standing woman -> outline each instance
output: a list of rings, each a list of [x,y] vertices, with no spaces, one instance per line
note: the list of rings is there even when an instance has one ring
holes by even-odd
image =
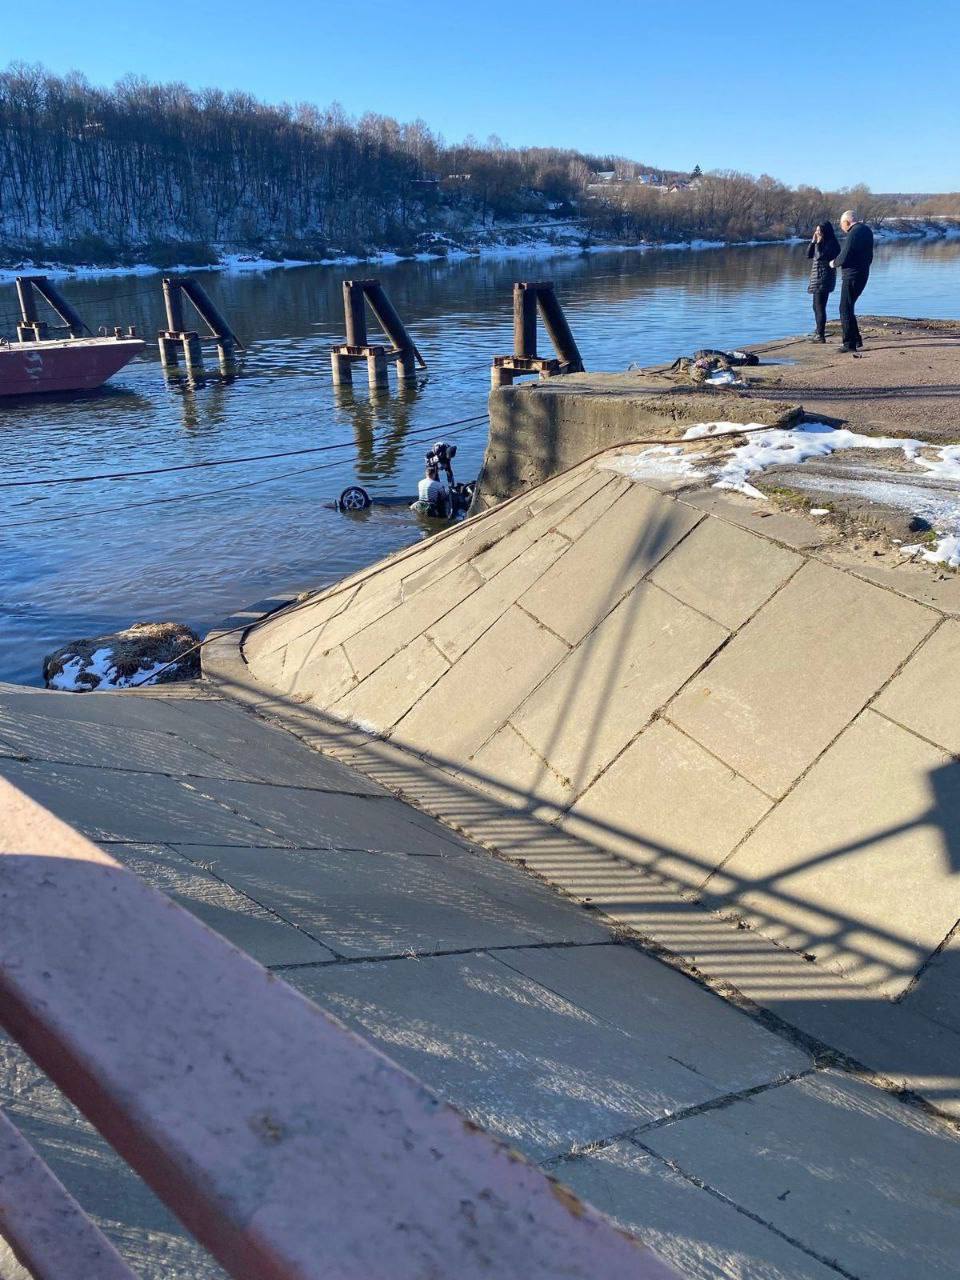
[[[825,343],[826,308],[829,295],[836,287],[836,271],[830,264],[840,251],[840,245],[831,222],[825,221],[816,227],[806,255],[812,260],[808,290],[811,294],[817,330],[811,337],[814,342]]]

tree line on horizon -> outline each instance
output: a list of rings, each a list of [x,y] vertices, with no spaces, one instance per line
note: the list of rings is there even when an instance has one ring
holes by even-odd
[[[864,188],[837,194],[728,171],[691,175],[659,171],[660,183],[645,185],[638,178],[653,171],[633,161],[552,147],[509,148],[497,138],[448,144],[422,121],[405,124],[375,113],[349,119],[340,107],[268,105],[245,93],[191,88],[128,77],[111,88],[94,87],[79,72],[59,77],[40,68],[15,64],[0,73],[0,252],[9,260],[57,256],[65,262],[150,261],[160,265],[214,260],[214,246],[311,259],[388,248],[405,253],[458,241],[526,219],[581,219],[585,239],[773,238],[808,233],[814,223],[855,198],[868,217],[887,212]]]

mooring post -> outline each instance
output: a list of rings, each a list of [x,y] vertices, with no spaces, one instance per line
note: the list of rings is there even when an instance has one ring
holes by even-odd
[[[552,283],[543,283],[537,286],[536,297],[545,326],[560,361],[567,364],[569,372],[583,372],[584,368],[582,358],[565,315],[554,291]]]
[[[369,385],[373,388],[385,387],[389,385],[387,360],[384,348],[380,346],[373,346],[368,348],[367,355],[368,377]]]
[[[203,364],[202,351],[199,334],[195,332],[184,332],[181,338],[186,367],[189,374],[198,375],[203,375]]]
[[[181,345],[180,339],[161,334],[157,336],[161,366],[165,368],[177,368],[179,364],[179,349]]]
[[[335,351],[331,353],[332,381],[335,386],[345,385],[352,386],[352,360],[348,355]]]
[[[540,286],[518,281],[514,286],[513,294],[514,314],[514,355],[519,358],[537,358],[537,293]]]
[[[343,291],[346,337],[346,345],[353,347],[367,347],[367,337],[364,295],[362,283],[350,280],[343,283]]]
[[[184,326],[183,301],[179,282],[170,278],[164,278],[162,282],[163,296],[167,321],[167,331],[171,334],[183,334]]]

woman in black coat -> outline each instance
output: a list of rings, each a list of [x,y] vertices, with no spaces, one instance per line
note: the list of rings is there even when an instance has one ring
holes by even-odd
[[[816,227],[806,255],[812,260],[808,289],[812,296],[816,327],[812,340],[821,343],[825,342],[826,309],[828,297],[836,285],[836,271],[830,264],[840,251],[841,247],[831,222],[825,221]]]

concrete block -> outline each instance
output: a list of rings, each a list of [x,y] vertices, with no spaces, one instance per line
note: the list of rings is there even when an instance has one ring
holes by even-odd
[[[569,543],[557,533],[548,532],[519,553],[516,559],[504,567],[430,628],[428,634],[451,662],[456,660],[568,549]]]
[[[192,779],[190,785],[160,775],[63,765],[22,763],[0,758],[0,775],[65,822],[97,841],[193,842],[212,841],[241,844],[277,844],[285,842],[251,821],[204,797],[194,788],[232,785],[218,780]],[[235,782],[238,787],[253,785]]]
[[[804,778],[730,858],[707,887],[714,895],[736,902],[740,910],[772,936],[839,969],[857,981],[891,996],[899,995],[960,916],[960,766],[948,755],[869,710],[849,727]]]
[[[346,640],[344,648],[357,677],[362,680],[394,654],[399,649],[420,635],[480,586],[484,580],[471,565],[461,565],[445,576],[428,591],[424,591]]]
[[[692,510],[633,483],[629,488],[591,527],[561,559],[521,599],[522,606],[573,646],[609,613],[624,595],[702,518]]]
[[[204,923],[265,966],[287,964],[328,962],[335,959],[334,953],[304,931],[214,875],[205,867],[205,853],[190,846],[183,853],[167,846],[145,845],[110,845],[109,853],[147,882],[182,905]],[[270,850],[258,850],[257,855],[266,865],[270,865]]]
[[[656,720],[579,799],[561,824],[565,831],[595,845],[613,851],[690,887],[698,887],[770,808],[770,799],[664,720]]]
[[[393,735],[399,745],[459,764],[469,756],[508,719],[517,705],[554,667],[567,650],[564,644],[516,607],[512,605],[398,724]]]
[[[717,519],[702,521],[651,573],[650,580],[733,631],[742,625],[803,563],[802,558],[770,541]]]
[[[945,622],[924,644],[880,694],[874,704],[876,709],[897,722],[938,744],[953,755],[960,755],[960,689],[956,678],[960,667],[960,622],[950,620]]]
[[[561,942],[606,942],[608,934],[585,913],[517,869],[480,852],[450,851],[450,855],[417,856],[396,852],[379,852],[206,848],[189,850],[191,857],[214,870],[216,875],[342,956],[355,958]]]
[[[484,1126],[534,1158],[547,1158],[718,1096],[710,1073],[721,1058],[725,1077],[747,1088],[796,1065],[797,1053],[771,1036],[770,1054],[757,1055],[757,1040],[741,1038],[750,1021],[690,983],[691,1000],[718,1007],[720,1017],[692,1060],[676,1061],[672,1034],[658,1032],[658,1016],[650,1013],[659,992],[671,1000],[677,975],[631,948],[576,947],[568,951],[573,965],[599,951],[607,962],[601,981],[636,994],[639,1002],[622,999],[611,1021],[590,1012],[564,991],[569,968],[551,970],[547,985],[529,978],[515,968],[516,952],[468,956],[454,956],[290,970],[290,982],[386,1052],[430,1087]],[[545,949],[550,958],[566,957],[568,948]]]
[[[456,775],[469,785],[479,788],[510,808],[525,810],[549,821],[561,807],[566,807],[574,795],[570,779],[561,777],[530,746],[509,722],[495,733]]]
[[[726,640],[729,632],[650,584],[641,582],[520,706],[510,719],[522,736],[565,783],[571,795],[579,794],[642,728],[647,721]]]
[[[808,562],[668,707],[669,718],[770,796],[779,797],[877,691],[934,625],[936,614],[826,566]]]
[[[330,707],[332,715],[357,725],[370,733],[383,734],[408,712],[449,667],[449,663],[428,638],[420,635]]]
[[[772,509],[769,505],[733,492],[711,488],[686,492],[680,500],[687,506],[710,514],[724,521],[736,525],[797,550],[812,549],[823,545],[831,537],[829,528],[818,524],[815,518]]]
[[[960,1147],[955,1131],[877,1089],[832,1072],[822,1072],[645,1134],[643,1144],[824,1260],[845,1275],[881,1280],[956,1278],[958,1270]]]
[[[313,849],[340,848],[362,850],[385,850],[415,853],[446,853],[452,848],[441,827],[390,797],[336,794],[309,789],[256,783],[211,781],[202,783],[203,794],[225,810],[247,817],[273,839],[218,841],[198,837],[198,843],[233,843],[245,845],[282,845]]]
[[[836,1280],[837,1273],[774,1231],[742,1213],[737,1205],[726,1202],[705,1190],[666,1163],[626,1140],[589,1154],[553,1165],[550,1171],[573,1190],[644,1241],[689,1280]]]
[[[584,497],[590,492],[589,501],[583,501],[560,520],[558,511],[553,514],[556,524],[557,533],[575,543],[617,500],[630,489],[632,481],[622,476],[616,476],[600,471],[599,475],[607,477],[607,483],[595,488],[591,485],[588,490],[583,480],[578,493]]]

